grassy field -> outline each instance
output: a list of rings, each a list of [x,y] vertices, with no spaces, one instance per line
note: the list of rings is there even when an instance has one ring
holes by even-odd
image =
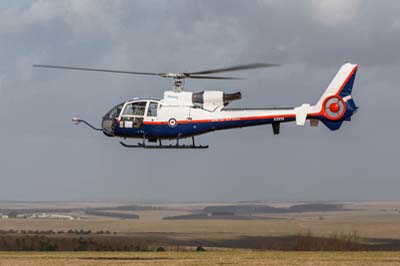
[[[91,216],[73,220],[53,219],[0,219],[0,243],[4,251],[14,250],[19,246],[19,250],[51,250],[42,248],[36,249],[45,241],[49,241],[53,244],[57,243],[58,250],[112,250],[149,250],[147,249],[131,249],[109,248],[115,246],[115,241],[125,241],[128,246],[135,246],[145,241],[144,245],[153,247],[184,246],[207,246],[235,248],[286,250],[282,241],[295,250],[320,250],[315,248],[311,249],[295,248],[299,246],[297,236],[308,235],[329,238],[340,236],[354,235],[363,243],[386,245],[382,248],[355,248],[349,250],[400,250],[400,202],[378,203],[368,202],[364,203],[345,203],[346,208],[341,211],[264,214],[256,214],[267,219],[244,220],[212,219],[188,220],[163,220],[163,217],[189,213],[217,203],[189,203],[157,204],[155,209],[124,211],[140,215],[140,219],[120,219]],[[109,203],[48,203],[0,203],[2,208],[67,208],[113,206],[118,205]],[[75,244],[69,245],[71,249],[63,249],[59,239],[64,239]],[[108,248],[102,246],[98,249],[96,245],[90,245],[91,241],[96,241],[100,239]],[[66,233],[70,231],[83,231],[91,231],[88,235]],[[76,241],[85,242],[90,248],[76,247]],[[52,234],[40,232],[52,229]],[[107,231],[106,236],[98,232]],[[346,250],[344,249],[323,249],[327,250]],[[39,236],[47,239],[38,239]]]
[[[400,252],[323,252],[261,251],[266,250],[313,250],[368,250],[358,248],[352,249],[337,242],[326,244],[328,248],[320,249],[325,241],[311,239],[305,242],[298,236],[306,235],[311,232],[313,237],[331,237],[335,235],[356,233],[357,238],[363,243],[368,239],[380,244],[389,239],[395,243],[396,249],[367,249],[371,250],[399,250],[400,242],[400,203],[350,203],[346,205],[347,209],[341,211],[294,213],[263,214],[259,217],[275,219],[238,220],[217,219],[203,220],[163,220],[163,217],[191,213],[213,203],[179,204],[163,204],[152,210],[137,210],[131,212],[139,215],[141,219],[116,219],[92,216],[84,216],[79,220],[35,219],[0,219],[0,243],[5,250],[19,250],[14,248],[18,246],[23,250],[52,250],[40,248],[48,243],[56,244],[58,248],[53,250],[114,250],[114,252],[79,252],[24,252],[0,252],[0,266],[17,265],[97,265],[227,265],[349,265],[400,265]],[[105,205],[98,203],[33,203],[3,203],[2,208],[52,208],[101,207]],[[91,234],[66,233],[70,230],[90,230]],[[193,252],[197,246],[204,246],[207,252]],[[115,250],[148,250],[145,252],[119,252]],[[54,230],[52,234],[31,231]],[[169,251],[163,252],[153,251],[162,247]],[[67,243],[70,247],[64,249],[62,243]],[[97,231],[109,231],[106,235]],[[124,249],[132,245],[133,249]],[[36,245],[35,249],[29,248]]]
[[[41,265],[45,266],[56,265],[60,266],[67,265],[83,265],[87,266],[94,265],[98,266],[103,265],[169,265],[173,266],[208,265],[275,265],[283,266],[288,265],[297,265],[301,266],[312,265],[358,266],[381,265],[400,265],[400,253],[390,252],[273,252],[245,251],[236,250],[232,251],[217,251],[195,252],[136,252],[132,253],[102,252],[76,252],[72,253],[66,252],[43,253],[11,252],[4,252],[0,253],[0,266],[18,265],[22,266]]]
[[[63,230],[89,230],[94,231],[105,230],[119,234],[133,235],[138,234],[167,234],[172,237],[185,238],[206,238],[221,239],[242,236],[270,236],[293,235],[310,231],[317,235],[326,236],[337,233],[352,233],[356,231],[359,237],[400,239],[400,202],[394,203],[350,203],[345,206],[352,210],[328,212],[293,213],[285,214],[267,214],[266,216],[279,219],[249,220],[162,220],[163,217],[184,214],[212,205],[212,203],[182,204],[162,204],[158,205],[163,210],[141,211],[132,211],[140,216],[139,220],[128,219],[124,220],[99,217],[91,217],[79,220],[23,219],[0,219],[0,230],[52,230],[56,231]],[[56,204],[44,203],[29,204],[18,203],[8,204],[2,203],[0,207],[28,208],[47,207],[51,208],[82,207],[95,207],[113,205],[109,203],[60,203]]]
[[[104,219],[104,218],[81,220],[48,220],[10,219],[0,220],[0,229],[5,230],[47,230],[51,229],[56,231],[61,230],[66,231],[70,229],[77,230],[106,230],[120,234],[130,234],[128,235],[141,234],[156,233],[168,234],[173,237],[186,238],[196,238],[206,236],[209,238],[218,238],[222,239],[227,237],[244,236],[277,236],[302,233],[310,231],[317,235],[329,235],[333,233],[350,233],[356,231],[362,237],[400,239],[400,214],[395,214],[385,213],[379,214],[368,212],[349,212],[347,213],[332,213],[326,214],[315,213],[312,217],[309,213],[307,217],[301,216],[286,220],[188,220],[184,221],[176,220],[158,220],[154,219],[150,220],[145,219],[133,220]],[[323,220],[318,219],[323,215]]]

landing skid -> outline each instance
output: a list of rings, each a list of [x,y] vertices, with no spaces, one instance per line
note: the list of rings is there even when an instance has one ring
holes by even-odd
[[[136,145],[130,145],[120,141],[120,144],[125,147],[128,148],[135,148],[154,149],[206,149],[210,147],[208,145],[204,146],[200,145],[201,146],[185,145],[178,145],[180,146],[174,145],[161,145],[163,146],[157,145],[143,145],[139,143]]]
[[[144,142],[146,141],[144,140],[143,139],[143,143],[138,143],[135,145],[130,145],[120,141],[120,143],[123,147],[130,148],[135,148],[154,149],[206,149],[210,147],[207,145],[195,145],[194,138],[193,136],[192,138],[192,145],[180,145],[179,143],[179,139],[177,139],[177,144],[175,145],[169,144],[171,145],[162,145],[161,140],[159,140],[159,145],[153,145],[155,144],[149,145]]]

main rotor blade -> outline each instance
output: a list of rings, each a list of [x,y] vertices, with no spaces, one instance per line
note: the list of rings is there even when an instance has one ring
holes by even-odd
[[[262,63],[254,63],[252,64],[247,64],[229,67],[224,68],[214,69],[202,71],[186,73],[185,74],[189,75],[189,76],[193,74],[197,75],[200,74],[210,74],[217,73],[234,71],[250,69],[263,68],[280,66],[276,64]]]
[[[209,79],[226,80],[239,80],[243,78],[231,77],[227,77],[211,76],[200,76],[194,75],[190,75],[185,78],[198,79]]]
[[[120,70],[100,69],[89,68],[75,67],[66,66],[48,65],[36,64],[32,66],[34,67],[49,68],[61,69],[74,70],[90,71],[101,72],[119,73],[122,74],[132,74],[147,75],[151,75],[160,76],[161,74],[162,73],[143,72],[122,71]]]

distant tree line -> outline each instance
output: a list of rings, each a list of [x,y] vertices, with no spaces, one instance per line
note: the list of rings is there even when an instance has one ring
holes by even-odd
[[[204,251],[203,246],[265,250],[296,251],[400,251],[400,241],[393,239],[382,239],[378,240],[368,239],[361,239],[357,233],[341,234],[333,234],[328,237],[315,236],[308,232],[292,236],[266,237],[246,237],[218,240],[187,240],[155,239],[148,237],[144,238],[122,235],[82,235],[78,236],[74,235],[20,235],[16,234],[4,235],[0,235],[0,251],[158,251],[173,250],[177,251],[190,250]]]
[[[18,214],[22,214],[45,213],[68,213],[75,212],[106,211],[111,211],[115,210],[126,211],[149,210],[160,210],[160,207],[153,206],[131,205],[120,205],[122,206],[104,207],[82,208],[36,208],[14,209],[10,209],[6,208],[0,209],[0,213],[7,215],[11,218],[16,218]]]
[[[13,235],[7,236],[0,236],[0,251],[154,251],[158,248],[150,245],[148,241],[113,237],[87,237],[83,236],[77,237],[53,237],[41,235],[25,235],[23,236]]]
[[[87,210],[85,213],[88,215],[100,216],[107,217],[125,219],[139,219],[139,215],[126,213],[119,213],[103,211],[91,210]]]
[[[85,230],[82,229],[78,230],[68,229],[70,230],[61,230],[57,231],[49,230],[16,230],[10,229],[8,230],[0,230],[0,235],[13,235],[17,234],[26,235],[54,235],[58,234],[58,235],[62,234],[77,235],[91,235],[89,234],[103,235],[116,234],[116,232],[111,232],[107,230],[101,230],[97,231]]]

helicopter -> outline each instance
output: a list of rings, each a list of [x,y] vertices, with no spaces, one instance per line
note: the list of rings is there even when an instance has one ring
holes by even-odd
[[[294,122],[299,126],[304,126],[308,119],[312,127],[318,126],[319,120],[332,131],[339,129],[344,121],[351,121],[351,117],[358,109],[351,94],[358,66],[357,64],[345,63],[339,70],[319,100],[315,105],[305,104],[295,107],[251,108],[230,108],[226,107],[232,102],[242,98],[241,92],[227,93],[223,91],[209,90],[197,92],[191,92],[184,90],[184,80],[189,79],[235,80],[239,77],[215,76],[211,74],[251,69],[274,67],[278,64],[258,63],[257,63],[193,72],[161,73],[128,71],[53,65],[32,65],[36,67],[70,70],[90,71],[153,76],[173,79],[173,89],[165,91],[162,99],[147,99],[135,98],[123,102],[113,107],[102,117],[101,128],[97,128],[85,120],[75,116],[72,121],[77,124],[82,123],[97,131],[102,131],[107,137],[138,138],[142,141],[132,145],[120,141],[121,145],[127,148],[162,149],[207,149],[209,145],[196,145],[194,138],[196,136],[214,131],[253,126],[271,124],[274,136],[280,134],[280,123]],[[186,138],[192,138],[191,144],[180,144],[180,140]],[[177,143],[167,145],[163,144],[162,140],[173,140]]]

